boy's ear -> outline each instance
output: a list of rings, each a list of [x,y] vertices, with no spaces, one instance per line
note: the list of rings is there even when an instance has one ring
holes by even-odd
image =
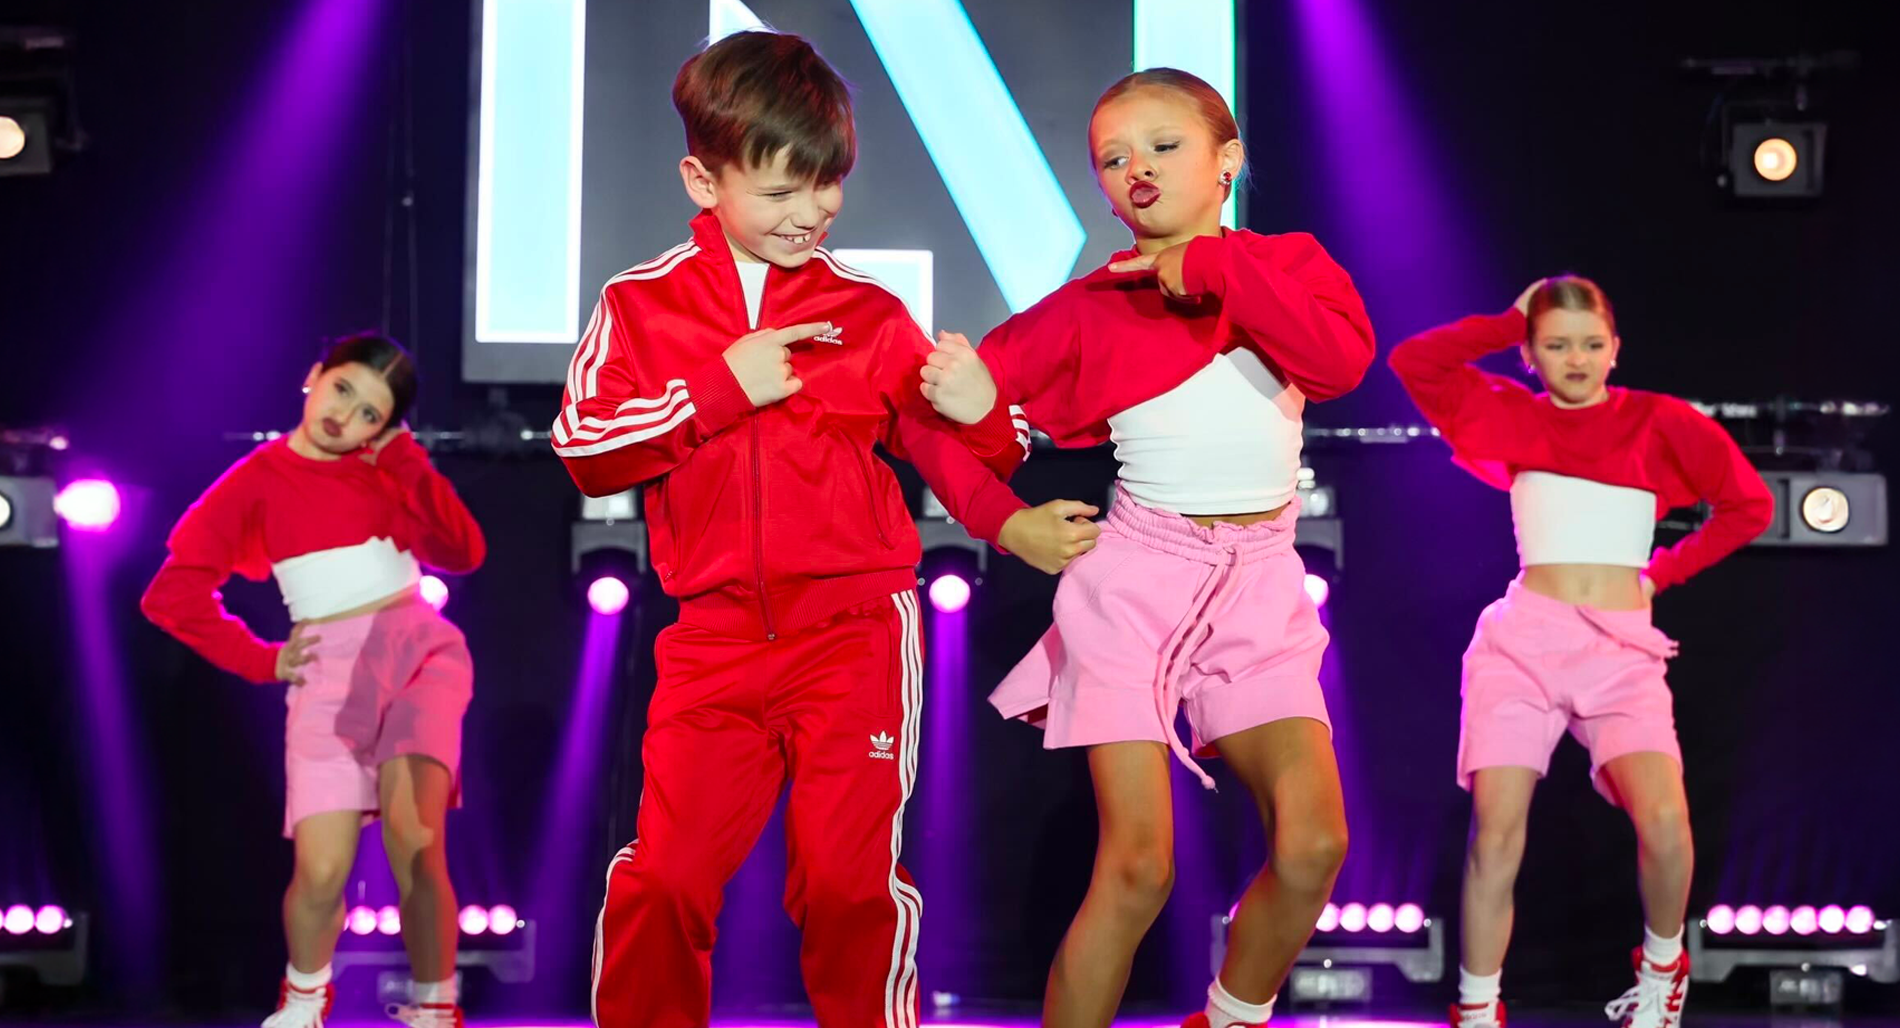
[[[717,179],[703,164],[698,158],[688,155],[681,160],[679,168],[685,190],[696,205],[703,209],[712,209],[718,204]]]

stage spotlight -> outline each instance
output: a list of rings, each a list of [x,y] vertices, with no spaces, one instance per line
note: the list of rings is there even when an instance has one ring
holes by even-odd
[[[1395,922],[1395,909],[1389,904],[1379,903],[1371,906],[1367,911],[1366,924],[1369,930],[1379,933],[1386,933],[1393,929]]]
[[[943,614],[953,614],[964,610],[970,601],[972,590],[969,582],[959,574],[947,573],[936,576],[930,583],[927,591],[931,604],[936,611]]]
[[[1754,156],[1754,169],[1762,178],[1772,182],[1782,182],[1793,174],[1798,164],[1798,155],[1793,145],[1784,138],[1772,137],[1757,145]]]
[[[3,917],[0,917],[0,927],[9,934],[22,935],[34,930],[36,919],[34,910],[25,904],[15,904],[7,909]]]
[[[1422,908],[1417,904],[1407,903],[1399,906],[1396,911],[1394,924],[1399,931],[1407,933],[1417,932],[1424,926],[1426,919]]]
[[[0,993],[13,969],[21,969],[45,985],[68,986],[80,984],[85,978],[88,929],[84,913],[70,913],[58,904],[13,904],[0,913]]]
[[[571,526],[571,569],[578,585],[584,584],[588,606],[599,615],[620,614],[634,599],[634,591],[648,567],[649,554],[647,529],[641,517],[641,495],[637,489],[603,497],[583,497],[580,519]]]
[[[364,906],[358,906],[351,909],[346,920],[346,926],[349,932],[358,936],[367,936],[376,931],[378,920],[376,911]]]
[[[619,613],[624,610],[630,601],[631,593],[626,583],[616,576],[604,575],[595,579],[587,588],[587,599],[592,610],[597,614],[609,616]]]
[[[44,935],[51,935],[70,927],[73,922],[63,908],[56,905],[45,905],[40,908],[35,917],[35,929]]]
[[[1843,931],[1846,925],[1845,912],[1841,906],[1832,904],[1821,908],[1818,914],[1817,923],[1820,931],[1831,934],[1839,933]]]
[[[378,932],[386,936],[393,936],[401,933],[401,921],[399,908],[393,905],[384,905],[376,914],[376,925]]]
[[[1716,905],[1691,925],[1686,939],[1694,981],[1724,982],[1738,966],[1769,968],[1778,1004],[1810,1003],[1818,996],[1837,994],[1842,971],[1889,983],[1900,982],[1900,926],[1876,918],[1870,907],[1858,906],[1846,911],[1839,905]]]
[[[1718,904],[1710,909],[1705,916],[1704,923],[1708,930],[1719,935],[1727,935],[1736,929],[1736,911],[1726,904]]]
[[[1814,907],[1806,905],[1802,905],[1794,908],[1791,913],[1789,925],[1791,930],[1798,935],[1813,935],[1818,929],[1818,913]]]
[[[1862,934],[1873,930],[1875,923],[1875,918],[1871,908],[1864,905],[1857,905],[1847,910],[1844,917],[1844,927],[1847,932],[1854,934]]]
[[[1783,935],[1789,930],[1790,912],[1785,906],[1773,905],[1763,910],[1762,919],[1762,928],[1768,935]]]
[[[0,114],[0,162],[17,158],[25,148],[27,137],[25,128],[15,117]]]
[[[488,930],[495,935],[508,935],[521,926],[517,911],[511,906],[504,904],[499,904],[490,908],[488,912]]]
[[[449,591],[445,582],[440,578],[432,574],[422,576],[419,583],[419,590],[424,601],[434,609],[438,611],[443,609],[449,599]]]
[[[19,24],[17,18],[0,25],[0,176],[49,174],[53,169],[55,151],[76,152],[84,148],[85,136],[76,117],[73,45],[75,35],[67,28],[49,25]]]
[[[1308,572],[1304,577],[1304,587],[1307,594],[1316,607],[1324,607],[1328,600],[1330,595],[1330,585],[1324,577]]]
[[[1444,926],[1427,917],[1419,903],[1365,902],[1328,903],[1316,919],[1314,934],[1296,960],[1298,967],[1288,981],[1289,994],[1296,1003],[1365,1002],[1371,998],[1372,969],[1380,965],[1395,967],[1409,983],[1439,982],[1445,974]],[[1225,955],[1226,935],[1235,911],[1212,918],[1211,970],[1217,975]]]
[[[480,935],[488,931],[490,926],[490,915],[488,910],[478,905],[470,905],[464,907],[460,913],[458,921],[462,932],[469,935]]]
[[[918,581],[934,611],[940,614],[955,614],[965,610],[987,574],[990,546],[971,537],[963,526],[950,518],[946,510],[929,488],[921,491],[918,513],[913,518],[923,552]]]
[[[59,544],[58,517],[55,511],[56,485],[50,477],[18,477],[0,474],[0,546],[30,546],[38,548],[54,548]]]
[[[54,501],[54,509],[70,527],[83,531],[102,531],[111,527],[121,512],[121,502],[119,492],[112,483],[101,479],[83,479],[70,484],[60,491]]]
[[[1329,902],[1324,907],[1316,923],[1316,931],[1321,932],[1331,932],[1339,929],[1340,919],[1340,909],[1337,904]]]
[[[1365,930],[1367,926],[1367,908],[1362,903],[1352,902],[1344,905],[1340,908],[1339,923],[1340,930],[1346,932],[1359,932]]]
[[[1830,534],[1837,533],[1846,528],[1853,513],[1849,497],[1841,490],[1832,486],[1818,486],[1809,490],[1801,499],[1801,516],[1804,523],[1815,531]]]
[[[53,167],[50,106],[44,99],[27,97],[0,97],[0,176],[49,174]]]
[[[13,515],[11,502],[4,492],[0,492],[0,530],[4,530],[11,524]]]
[[[396,934],[382,929],[392,924],[399,926],[400,917],[393,907],[375,908],[360,906],[352,909],[347,923],[350,933],[337,948],[333,963],[334,973],[342,988],[373,993],[379,1002],[406,1002],[409,985],[405,944]],[[535,969],[535,923],[521,918],[510,904],[467,904],[455,913],[460,935],[455,960],[458,975],[483,966],[501,983],[518,984],[533,981]],[[358,967],[375,973],[366,977],[355,972]]]
[[[1728,178],[1733,195],[1744,198],[1789,199],[1815,198],[1823,193],[1823,164],[1826,124],[1814,121],[1792,122],[1762,120],[1733,122],[1729,128]]]

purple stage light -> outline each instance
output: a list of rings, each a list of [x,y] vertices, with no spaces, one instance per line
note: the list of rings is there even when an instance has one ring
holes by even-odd
[[[40,908],[35,918],[35,926],[40,933],[49,935],[57,933],[67,927],[70,922],[64,909],[56,905],[45,905]]]
[[[1790,912],[1785,906],[1777,904],[1764,909],[1762,913],[1762,929],[1770,935],[1783,935],[1789,930]]]
[[[1366,920],[1367,926],[1372,932],[1383,933],[1389,932],[1395,925],[1395,911],[1391,904],[1377,903],[1369,908]]]
[[[1817,921],[1818,926],[1821,931],[1830,934],[1842,932],[1846,921],[1845,911],[1840,905],[1829,905],[1824,907],[1818,912]]]
[[[1873,929],[1875,919],[1872,909],[1865,905],[1856,905],[1847,910],[1844,917],[1844,926],[1847,932],[1855,934],[1865,934]]]
[[[23,904],[17,904],[6,909],[4,917],[0,917],[0,928],[9,934],[23,935],[33,930],[35,923],[35,914],[31,908]]]
[[[518,914],[513,907],[505,904],[499,904],[490,908],[488,915],[488,925],[490,933],[500,936],[512,933],[516,928],[519,922]]]
[[[1339,917],[1339,926],[1341,930],[1348,932],[1359,932],[1366,929],[1368,912],[1363,904],[1354,902],[1346,904],[1340,908]]]
[[[1735,930],[1737,921],[1736,911],[1727,904],[1719,904],[1709,909],[1704,919],[1707,927],[1713,934],[1726,935]]]
[[[1756,935],[1762,930],[1763,912],[1757,905],[1745,904],[1735,909],[1734,927],[1736,931],[1744,935]]]
[[[378,921],[376,911],[364,906],[358,906],[350,910],[346,923],[347,929],[353,934],[360,936],[366,936],[373,933],[376,929]]]
[[[83,531],[104,531],[115,522],[121,511],[121,503],[118,491],[112,483],[101,479],[83,479],[69,484],[57,494],[54,504],[55,510],[70,527]]]
[[[377,930],[384,935],[395,935],[401,932],[401,920],[399,908],[392,905],[386,905],[377,912],[376,919]]]
[[[595,613],[610,616],[620,613],[627,606],[630,599],[630,592],[627,584],[615,576],[607,575],[594,580],[587,590],[587,596],[590,606]]]
[[[945,614],[953,614],[963,610],[969,603],[972,592],[970,583],[959,575],[953,574],[943,574],[931,581],[927,590],[930,601],[937,612]]]
[[[1395,913],[1395,926],[1400,932],[1413,933],[1423,929],[1425,922],[1425,916],[1422,907],[1417,904],[1407,903],[1399,906]]]
[[[420,579],[419,588],[422,597],[429,606],[438,611],[443,609],[449,598],[449,591],[445,581],[434,575],[425,575]]]
[[[1336,904],[1329,902],[1325,906],[1320,915],[1316,924],[1316,930],[1322,932],[1329,932],[1337,930],[1340,923],[1340,909]]]
[[[470,935],[480,935],[487,931],[490,925],[490,916],[488,910],[480,906],[474,905],[464,906],[460,913],[459,920],[460,927],[463,932]]]
[[[1811,905],[1800,905],[1793,909],[1790,918],[1790,927],[1796,934],[1804,936],[1814,934],[1818,927],[1818,911]]]
[[[1328,600],[1330,595],[1330,586],[1327,580],[1321,576],[1311,573],[1306,573],[1304,580],[1304,587],[1307,594],[1316,607],[1324,607]]]

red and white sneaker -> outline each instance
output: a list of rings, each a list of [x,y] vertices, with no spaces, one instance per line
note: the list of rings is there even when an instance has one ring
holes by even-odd
[[[334,1004],[335,988],[333,984],[327,984],[315,990],[306,990],[293,987],[286,978],[280,984],[279,1002],[275,1012],[263,1021],[262,1028],[322,1028]]]
[[[1679,1028],[1689,980],[1690,960],[1686,949],[1671,965],[1657,965],[1644,959],[1640,946],[1632,954],[1637,984],[1606,1006],[1605,1013],[1610,1020],[1619,1020],[1624,1028]]]
[[[387,1015],[410,1028],[464,1028],[464,1017],[462,1009],[456,1003],[418,1003],[407,1005],[391,1005],[386,1008]]]
[[[1500,1000],[1490,1003],[1454,1004],[1449,1007],[1449,1028],[1502,1028],[1506,1023],[1505,1004]]]
[[[1210,1028],[1210,1022],[1204,1010],[1191,1014],[1183,1023],[1182,1028]],[[1258,1025],[1245,1025],[1235,1026],[1235,1028],[1266,1028],[1265,1023]]]

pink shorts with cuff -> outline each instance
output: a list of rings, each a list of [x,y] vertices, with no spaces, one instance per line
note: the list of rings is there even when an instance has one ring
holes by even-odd
[[[1665,680],[1665,661],[1676,654],[1676,644],[1652,625],[1650,609],[1612,611],[1571,604],[1539,594],[1513,580],[1505,596],[1484,609],[1463,660],[1462,721],[1457,773],[1458,784],[1469,791],[1473,772],[1494,766],[1527,767],[1545,776],[1551,754],[1567,729],[1591,753],[1591,776],[1600,794],[1615,802],[1599,773],[1608,762],[1634,752],[1657,752],[1682,761],[1673,720],[1673,700]]]
[[[1317,675],[1329,636],[1304,588],[1305,569],[1293,546],[1298,499],[1273,520],[1244,527],[1224,524],[1204,528],[1184,516],[1143,507],[1122,491],[1115,499],[1095,547],[1066,568],[1056,593],[1053,626],[989,697],[999,713],[1045,727],[1045,749],[1131,741],[1164,742],[1211,789],[1213,782],[1191,757],[1225,736],[1282,719],[1305,716],[1331,727]],[[1183,745],[1174,731],[1175,712],[1184,707],[1192,730],[1194,751]]]
[[[462,632],[418,599],[361,616],[309,625],[305,632],[319,640],[307,651],[316,658],[300,668],[306,684],[287,689],[286,763],[287,789],[284,835],[291,838],[296,823],[314,814],[344,810],[363,811],[365,824],[379,812],[378,775],[381,765],[399,756],[420,755],[444,765],[455,779],[451,805],[460,806],[459,762],[463,716],[472,696],[472,662]]]

